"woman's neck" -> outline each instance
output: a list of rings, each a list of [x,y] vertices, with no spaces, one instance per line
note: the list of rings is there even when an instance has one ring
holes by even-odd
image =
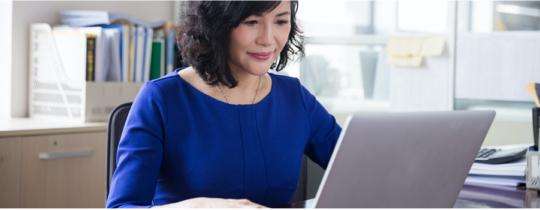
[[[266,73],[260,76],[251,74],[232,74],[238,82],[237,86],[233,88],[229,88],[223,85],[217,86],[212,86],[207,84],[196,72],[194,68],[191,67],[185,70],[179,71],[179,76],[198,89],[202,92],[210,96],[229,103],[236,104],[251,104],[265,97],[269,93],[271,85],[271,80],[268,74]],[[259,82],[259,77],[260,79],[260,85]]]
[[[241,92],[247,91],[247,92],[255,90],[258,86],[261,81],[264,77],[264,73],[263,75],[255,75],[245,72],[235,72],[233,71],[232,73],[234,77],[237,82],[237,86],[233,88],[229,88],[227,89],[234,90],[241,90]]]
[[[235,71],[231,68],[231,72],[237,82],[237,86],[233,88],[224,88],[224,86],[219,87],[225,89],[225,94],[229,97],[230,103],[237,104],[251,104],[257,102],[261,98],[267,94],[267,89],[269,84],[267,81],[267,73],[260,75],[256,75],[249,73],[245,71]]]

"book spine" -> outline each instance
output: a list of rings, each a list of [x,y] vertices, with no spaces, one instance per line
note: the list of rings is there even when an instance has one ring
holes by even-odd
[[[153,41],[152,45],[152,52],[150,70],[150,80],[156,79],[160,77],[161,76],[162,62],[161,64],[162,57],[163,57],[161,53],[162,53],[163,41],[158,39],[157,39]]]
[[[134,82],[133,71],[135,71],[135,42],[136,38],[135,36],[136,28],[131,26],[130,25],[129,48],[129,58],[128,77],[128,82]]]
[[[175,42],[175,33],[173,29],[168,29],[170,30],[166,31],[166,58],[165,63],[166,61],[166,73],[169,73],[173,71],[174,69],[174,62],[175,62],[174,58],[175,54],[174,50]]]
[[[96,37],[94,36],[88,36],[86,45],[87,44],[86,48],[87,51],[86,56],[86,81],[95,81],[95,55]]]

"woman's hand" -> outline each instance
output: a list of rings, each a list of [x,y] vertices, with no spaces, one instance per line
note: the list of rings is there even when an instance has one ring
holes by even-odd
[[[254,203],[246,199],[228,199],[216,198],[198,197],[196,198],[188,199],[180,202],[172,203],[160,206],[154,206],[160,208],[267,208],[267,207]]]

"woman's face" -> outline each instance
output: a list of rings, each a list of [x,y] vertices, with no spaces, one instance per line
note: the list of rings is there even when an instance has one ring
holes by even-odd
[[[233,72],[243,71],[255,75],[261,75],[267,72],[272,64],[278,57],[288,39],[291,28],[290,22],[291,16],[290,1],[282,1],[275,9],[260,16],[253,15],[242,21],[238,27],[234,28],[231,32],[229,50],[230,55],[229,64]]]

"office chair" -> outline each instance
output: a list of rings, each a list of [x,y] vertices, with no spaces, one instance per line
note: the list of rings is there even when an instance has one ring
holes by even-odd
[[[110,116],[108,126],[107,169],[107,184],[106,182],[107,189],[106,196],[108,197],[110,186],[110,182],[116,168],[116,157],[117,149],[128,114],[132,104],[133,103],[129,102],[121,105],[115,108],[112,112]],[[307,158],[305,155],[302,160],[301,172],[299,181],[296,192],[294,194],[291,202],[298,202],[302,201],[307,200]]]
[[[108,129],[107,158],[107,189],[106,196],[108,197],[110,186],[110,182],[116,168],[116,156],[118,144],[121,138],[121,135],[130,109],[132,104],[130,101],[129,103],[125,103],[115,108],[110,115],[108,125]]]

